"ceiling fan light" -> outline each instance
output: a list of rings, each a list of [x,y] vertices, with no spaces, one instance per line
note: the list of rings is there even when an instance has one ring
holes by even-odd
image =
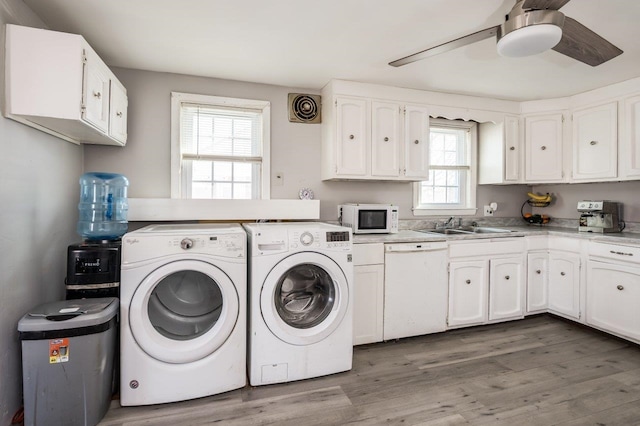
[[[553,47],[558,44],[562,37],[562,28],[553,24],[539,24],[524,27],[514,30],[503,36],[498,40],[497,47],[497,51],[501,56],[510,57],[521,57],[533,55],[541,53]]]

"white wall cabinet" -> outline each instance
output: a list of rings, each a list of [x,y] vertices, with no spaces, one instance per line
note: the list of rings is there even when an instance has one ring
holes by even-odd
[[[529,116],[524,117],[525,127],[525,182],[530,183],[537,183],[560,182],[564,179],[563,166],[563,115],[560,113]]]
[[[519,117],[510,115],[506,115],[503,122],[498,123],[488,122],[479,124],[478,184],[515,184],[521,182],[521,164],[523,157],[523,152],[520,134]]]
[[[640,179],[640,95],[635,95],[624,99],[621,103],[622,105],[622,110],[621,114],[623,122],[622,128],[621,141],[619,148],[619,153],[620,177],[626,179]]]
[[[332,103],[323,105],[323,114],[324,118],[322,132],[323,150],[322,180],[362,180],[419,181],[428,179],[428,163],[429,113],[427,108],[423,106],[375,100],[367,98],[336,96]]]
[[[573,112],[573,157],[572,180],[577,181],[592,181],[617,177],[618,151],[618,141],[617,102],[612,102],[601,105]]]
[[[548,300],[548,307],[549,311],[574,319],[580,319],[580,277],[581,259],[579,254],[560,251],[550,250],[549,255]]]
[[[10,118],[75,143],[87,143],[121,145],[126,143],[126,129],[127,99],[126,90],[82,36],[34,28],[11,25],[7,25],[6,38],[6,116]]]
[[[379,342],[383,340],[384,276],[384,245],[380,243],[373,244],[354,244],[353,249],[354,273],[353,329],[353,344],[358,345]]]

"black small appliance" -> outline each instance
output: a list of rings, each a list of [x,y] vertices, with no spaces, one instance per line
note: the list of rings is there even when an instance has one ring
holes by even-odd
[[[67,274],[65,282],[67,300],[73,299],[111,297],[119,297],[121,250],[121,240],[106,240],[102,241],[87,241],[70,245],[67,254]]]

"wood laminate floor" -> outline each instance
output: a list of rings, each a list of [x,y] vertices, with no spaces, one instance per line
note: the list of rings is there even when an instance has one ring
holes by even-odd
[[[242,389],[195,400],[161,405],[121,408],[116,400],[99,426],[168,425],[368,425],[391,424],[416,425],[564,425],[640,425],[640,347],[550,315],[543,315],[518,321],[459,330],[354,348],[354,366],[350,372],[304,381]]]

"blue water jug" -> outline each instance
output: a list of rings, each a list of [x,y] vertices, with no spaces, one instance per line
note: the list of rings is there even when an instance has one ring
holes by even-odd
[[[128,226],[127,215],[128,211],[127,190],[129,183],[127,178],[123,175],[112,173],[91,172],[83,174],[80,178],[80,200],[78,205],[79,213],[79,220],[77,226],[77,231],[85,240],[116,240],[126,233]]]

